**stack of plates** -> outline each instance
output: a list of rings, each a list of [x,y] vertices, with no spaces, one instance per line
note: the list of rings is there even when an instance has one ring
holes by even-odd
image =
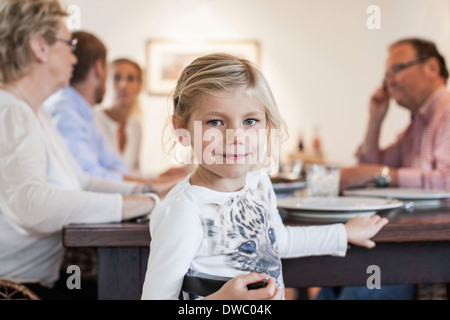
[[[345,196],[358,196],[369,197],[386,198],[397,199],[406,202],[410,202],[416,208],[424,208],[437,207],[441,206],[441,200],[450,198],[450,193],[442,190],[411,189],[409,188],[361,188],[342,191]]]
[[[287,196],[296,191],[302,189],[306,187],[306,181],[294,175],[286,173],[287,174],[280,174],[276,176],[271,177],[273,188],[275,192],[278,197],[283,197]]]
[[[285,182],[273,183],[273,187],[276,194],[279,195],[288,195],[297,190],[298,190],[302,189],[306,187],[306,182],[304,181],[298,181],[296,182]]]
[[[358,215],[373,215],[378,211],[395,209],[403,206],[403,202],[395,199],[387,199],[368,197],[320,197],[296,198],[286,198],[278,199],[278,208],[286,210],[291,218],[300,220],[317,221],[344,222]]]

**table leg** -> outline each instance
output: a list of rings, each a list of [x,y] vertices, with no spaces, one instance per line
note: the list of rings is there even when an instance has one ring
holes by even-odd
[[[139,300],[141,296],[142,285],[145,278],[145,274],[149,252],[148,248],[98,248],[98,298],[101,300]]]

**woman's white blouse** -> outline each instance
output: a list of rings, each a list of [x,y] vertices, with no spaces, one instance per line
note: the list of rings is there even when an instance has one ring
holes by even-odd
[[[119,140],[118,136],[119,124],[107,115],[104,108],[96,107],[94,110],[94,118],[102,135],[108,143],[111,148],[119,155],[129,171],[136,175],[141,175],[140,161],[142,138],[142,129],[140,120],[134,116],[130,116],[127,120],[125,128],[125,133],[127,137],[125,147],[122,152],[119,148]]]
[[[41,107],[38,117],[28,105],[6,91],[0,89],[0,277],[20,282],[39,282],[50,285],[57,280],[63,253],[61,241],[61,231],[64,225],[71,223],[92,223],[120,221],[122,217],[123,199],[119,193],[131,193],[136,184],[112,182],[93,178],[85,174],[74,160],[58,132],[53,126],[50,116]],[[100,191],[117,194],[98,193],[93,191]]]

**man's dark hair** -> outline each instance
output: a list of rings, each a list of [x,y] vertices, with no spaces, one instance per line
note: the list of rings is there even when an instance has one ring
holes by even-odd
[[[87,32],[82,31],[78,31],[73,33],[73,37],[78,39],[77,47],[74,53],[78,60],[78,61],[74,68],[73,75],[70,81],[71,85],[79,83],[85,80],[91,67],[95,64],[96,61],[100,59],[106,65],[107,50],[105,46],[99,38],[92,34]]]
[[[437,59],[439,63],[440,67],[440,75],[446,82],[449,77],[449,74],[444,57],[438,52],[436,45],[432,42],[427,40],[416,38],[409,38],[407,39],[403,39],[396,42],[391,45],[390,49],[399,45],[410,44],[414,49],[416,53],[418,59],[427,59],[433,57]]]

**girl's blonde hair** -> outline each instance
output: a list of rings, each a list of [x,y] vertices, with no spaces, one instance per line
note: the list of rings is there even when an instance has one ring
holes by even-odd
[[[279,111],[272,93],[267,81],[260,71],[248,60],[238,58],[229,54],[217,53],[198,58],[184,69],[178,81],[173,93],[173,114],[180,118],[182,127],[186,127],[189,120],[190,116],[203,97],[210,95],[216,95],[222,91],[240,91],[244,92],[259,102],[260,105],[264,107],[267,125],[268,147],[273,146],[276,142],[279,147],[287,136],[287,126]],[[275,128],[278,132],[276,136],[279,141],[270,141],[272,136],[271,133]],[[174,139],[172,144],[169,144],[169,153],[172,153],[177,143],[177,139]],[[267,151],[273,154],[272,150]]]
[[[42,37],[49,45],[53,45],[56,41],[56,35],[60,27],[59,23],[61,18],[68,15],[62,8],[57,0],[0,0],[0,82],[6,83],[11,81],[18,80],[29,72],[34,58],[34,56],[29,46],[31,38],[36,37]]]

